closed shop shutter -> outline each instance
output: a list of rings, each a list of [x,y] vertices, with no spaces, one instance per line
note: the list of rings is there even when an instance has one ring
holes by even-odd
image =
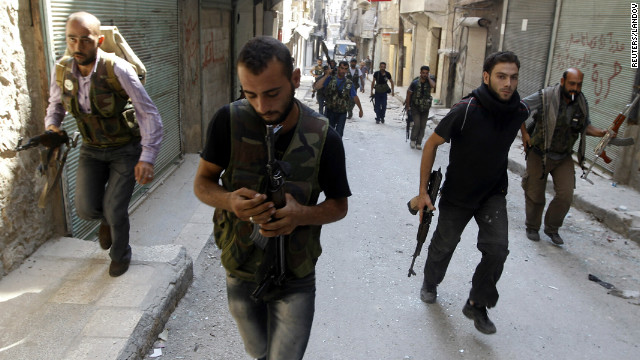
[[[551,72],[551,84],[559,82],[563,72],[570,67],[575,67],[584,72],[583,92],[589,104],[591,122],[594,126],[605,129],[609,127],[619,112],[624,110],[626,104],[630,102],[636,71],[630,67],[630,2],[618,0],[605,2],[594,0],[563,0],[559,21],[556,42],[553,51],[553,60]],[[612,173],[621,154],[621,148],[611,146],[606,149],[607,155],[615,160],[606,165],[602,160],[597,161],[605,170]],[[587,136],[587,159],[594,160],[593,150],[601,138]],[[626,125],[626,121],[618,132],[623,135]]]
[[[98,17],[104,25],[116,25],[136,54],[147,68],[147,77],[145,88],[158,108],[163,121],[164,135],[160,153],[157,158],[155,166],[156,179],[160,179],[162,175],[181,154],[178,87],[179,83],[178,7],[177,0],[155,0],[137,1],[115,0],[51,0],[48,9],[50,22],[48,27],[52,40],[56,59],[60,58],[65,50],[65,22],[69,14],[79,11],[87,11]],[[77,217],[74,204],[76,175],[79,147],[70,152],[65,173],[65,198],[72,235],[79,238],[90,238],[99,224],[95,221],[86,221]],[[67,115],[64,127],[69,133],[77,130],[75,120]],[[136,184],[132,203],[147,191],[149,187]]]
[[[518,56],[521,64],[519,75],[518,91],[522,99],[544,87],[544,83],[551,40],[553,22],[556,5],[556,0],[540,0],[533,2],[529,0],[510,0],[508,4],[503,50],[512,51]]]

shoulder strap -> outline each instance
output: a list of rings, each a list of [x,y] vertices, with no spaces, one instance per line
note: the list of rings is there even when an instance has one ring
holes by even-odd
[[[72,58],[68,56],[63,56],[57,64],[56,62],[55,70],[56,78],[55,76],[56,82],[57,84],[60,89],[63,89],[63,84],[65,73],[66,70],[69,65]]]
[[[102,54],[104,58],[107,72],[107,78],[106,80],[111,88],[116,92],[123,98],[127,98],[129,97],[122,87],[116,75],[114,70],[116,58],[115,60],[115,56],[110,53],[102,53]]]
[[[469,107],[471,103],[474,99],[474,97],[470,97],[466,108],[464,117],[462,126],[461,127],[460,131],[462,132],[463,129],[466,122],[467,115],[468,113]]]

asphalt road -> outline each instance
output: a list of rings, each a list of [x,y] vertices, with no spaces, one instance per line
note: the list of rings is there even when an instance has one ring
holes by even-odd
[[[344,137],[349,180],[353,195],[349,200],[349,213],[344,220],[323,227],[322,237],[323,253],[317,265],[317,291],[315,320],[305,360],[344,359],[549,359],[637,359],[639,353],[640,321],[640,246],[602,226],[589,215],[572,209],[561,231],[567,245],[556,247],[544,236],[541,242],[532,242],[525,237],[523,196],[519,176],[509,173],[510,185],[508,197],[510,252],[499,284],[500,298],[497,307],[488,312],[497,327],[497,335],[480,334],[461,311],[469,292],[471,277],[481,255],[475,246],[477,227],[472,220],[465,231],[439,291],[437,303],[430,306],[420,301],[419,292],[428,244],[437,220],[437,212],[424,248],[414,267],[419,276],[408,278],[407,273],[415,246],[418,218],[410,215],[406,208],[407,200],[417,194],[420,152],[408,148],[398,101],[390,98],[386,124],[375,124],[372,106],[366,95],[362,99],[365,117],[347,121]],[[211,242],[194,262],[194,283],[166,325],[169,335],[161,359],[248,359],[227,308],[224,272],[220,265],[218,249]],[[587,279],[590,273],[616,286],[627,299],[612,294],[604,287]],[[444,171],[448,160],[448,147],[446,143],[439,150],[435,164]],[[310,101],[308,77],[297,95]]]

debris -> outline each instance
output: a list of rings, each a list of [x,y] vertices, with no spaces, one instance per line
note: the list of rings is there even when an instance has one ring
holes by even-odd
[[[626,211],[628,208],[627,207],[623,205],[619,205],[616,209],[620,211]]]
[[[608,289],[614,289],[615,287],[615,286],[609,283],[605,282],[601,280],[596,276],[591,274],[589,274],[588,277],[589,280],[595,282]]]
[[[168,329],[165,328],[158,336],[159,339],[166,341],[168,341]]]
[[[152,351],[154,352],[150,355],[148,356],[151,358],[156,358],[162,356],[162,350],[157,348],[156,348]]]
[[[549,288],[556,290],[558,290],[558,288],[553,286],[548,285]]]

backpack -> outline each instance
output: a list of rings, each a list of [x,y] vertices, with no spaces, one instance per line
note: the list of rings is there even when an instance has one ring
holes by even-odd
[[[100,48],[107,53],[113,53],[117,56],[124,59],[132,65],[138,76],[143,86],[146,81],[146,68],[130,47],[116,26],[100,26],[101,35],[104,35],[104,40]],[[107,64],[107,80],[112,89],[125,97],[128,97],[119,82],[114,72],[114,62],[108,59]],[[56,65],[56,82],[61,89],[64,76],[65,66],[60,66]],[[67,47],[60,63],[71,56]]]

